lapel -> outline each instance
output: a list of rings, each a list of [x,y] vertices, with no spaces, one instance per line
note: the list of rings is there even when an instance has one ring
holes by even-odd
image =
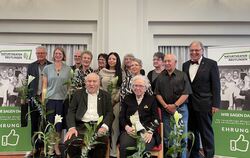
[[[35,76],[39,76],[40,78],[39,73],[39,65],[40,64],[36,63],[34,68],[35,72]],[[36,62],[37,62],[37,61],[36,60]]]
[[[83,112],[83,116],[86,112],[88,107],[87,108],[88,98],[88,94],[86,93],[86,89],[85,88],[81,90],[83,91],[82,99],[80,99],[81,101],[81,108]]]
[[[102,94],[100,90],[99,91],[97,98],[97,112],[99,116],[103,115],[102,106],[102,97],[103,99]]]
[[[201,74],[202,70],[204,70],[205,66],[205,60],[204,62],[205,58],[203,56],[202,59],[196,74],[193,81],[194,82],[198,79]]]
[[[191,84],[190,74],[189,72],[190,64],[191,64],[190,59],[187,64],[186,70],[188,78]]]
[[[137,100],[136,102],[138,109],[139,112],[139,109],[142,109],[142,112],[144,108],[148,108],[149,108],[147,104],[146,98],[147,98],[146,94],[147,96],[147,93],[145,93],[143,98],[140,104],[138,106]],[[147,106],[148,107],[146,107],[146,106]]]

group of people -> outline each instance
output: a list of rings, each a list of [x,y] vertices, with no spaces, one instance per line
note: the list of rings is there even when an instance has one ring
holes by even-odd
[[[250,69],[245,69],[245,71],[238,69],[240,70],[235,69],[231,70],[230,69],[226,69],[221,71],[220,75],[221,89],[221,109],[226,110],[250,110]]]
[[[10,65],[12,66],[4,66],[0,68],[1,69],[0,78],[0,106],[12,106],[19,105],[20,103],[20,99],[18,95],[19,89],[21,87],[26,83],[27,69],[27,67],[23,66],[18,67],[14,66]]]
[[[74,145],[75,137],[83,137],[86,130],[85,123],[91,126],[97,122],[99,117],[103,116],[103,120],[99,125],[96,132],[99,134],[98,141],[103,142],[97,145],[89,153],[89,157],[105,157],[107,146],[110,141],[110,157],[117,157],[117,144],[119,144],[120,153],[119,157],[124,158],[133,153],[126,148],[136,145],[136,139],[132,136],[137,135],[141,135],[146,144],[147,151],[160,144],[161,139],[157,129],[161,118],[164,124],[164,145],[169,148],[168,138],[170,130],[170,117],[177,111],[182,114],[185,129],[184,132],[191,131],[195,134],[195,143],[190,152],[190,157],[195,158],[199,157],[200,143],[201,141],[204,152],[206,158],[212,158],[214,154],[214,136],[212,126],[212,117],[214,113],[218,111],[220,104],[220,84],[218,67],[216,62],[203,56],[204,47],[200,41],[195,41],[190,44],[190,60],[183,64],[183,71],[177,70],[176,67],[177,60],[174,54],[164,54],[160,52],[155,53],[153,57],[153,65],[155,69],[151,71],[145,77],[145,72],[142,68],[142,60],[135,58],[132,53],[125,55],[122,64],[119,55],[116,51],[108,54],[99,54],[98,59],[98,68],[94,69],[90,66],[93,57],[91,51],[78,51],[74,53],[74,57],[75,65],[70,67],[64,63],[66,55],[62,48],[55,48],[53,55],[53,64],[46,59],[47,53],[46,48],[40,46],[36,48],[37,61],[28,65],[28,74],[36,77],[29,86],[32,90],[29,94],[30,102],[32,135],[39,130],[38,124],[39,112],[36,108],[33,98],[40,98],[41,103],[46,100],[46,108],[51,111],[46,119],[53,124],[55,115],[60,115],[66,119],[66,123],[58,123],[55,128],[60,136],[63,127],[68,129],[63,142],[68,146],[68,155],[75,158],[81,156],[81,146]],[[64,83],[70,80],[73,84],[74,92],[70,98],[67,98],[69,89],[73,88]],[[59,143],[54,144],[54,153],[60,157],[61,153]],[[182,154],[183,158],[188,157],[185,149]],[[162,118],[159,117],[158,108],[160,108],[162,113]],[[186,149],[189,143],[185,139],[186,145],[182,148]]]

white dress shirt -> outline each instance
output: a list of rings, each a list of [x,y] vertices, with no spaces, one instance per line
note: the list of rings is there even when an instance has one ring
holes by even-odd
[[[189,71],[190,79],[192,83],[195,77],[201,62],[202,58],[202,55],[201,57],[198,61],[198,64],[190,64]]]
[[[83,122],[98,121],[99,116],[97,112],[97,105],[98,93],[91,94],[87,92],[88,95],[87,110],[82,119]]]
[[[86,91],[88,95],[87,110],[82,119],[83,122],[85,122],[98,121],[99,116],[97,111],[98,95],[99,91],[97,91],[97,93],[92,94],[88,93],[87,89]],[[109,128],[105,123],[100,126],[107,129],[108,132]]]

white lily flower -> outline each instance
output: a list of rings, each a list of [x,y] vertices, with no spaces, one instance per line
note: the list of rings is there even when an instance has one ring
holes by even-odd
[[[132,125],[135,129],[136,131],[140,131],[144,129],[145,129],[141,123],[139,117],[138,111],[137,110],[135,114],[130,116],[130,120],[132,124]]]
[[[27,82],[28,86],[35,78],[34,76],[30,75],[28,77],[28,84]]]
[[[178,125],[180,119],[182,118],[182,114],[181,114],[177,111],[175,111],[174,115],[174,119],[177,127],[179,127],[179,123]]]
[[[131,115],[130,118],[130,120],[133,125],[137,122],[138,118],[134,115]]]
[[[63,118],[62,116],[61,118],[61,115],[56,114],[55,119],[54,125],[58,124],[56,123],[61,123]]]

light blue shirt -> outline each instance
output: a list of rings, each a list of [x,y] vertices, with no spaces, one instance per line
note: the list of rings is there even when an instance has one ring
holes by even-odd
[[[48,80],[47,87],[47,91],[46,98],[48,99],[59,100],[63,100],[66,98],[67,94],[67,84],[66,84],[70,79],[70,74],[71,68],[65,64],[62,64],[62,68],[61,68],[60,72],[57,72],[55,68],[55,64],[46,65],[43,71],[43,75],[47,77],[47,82]]]

